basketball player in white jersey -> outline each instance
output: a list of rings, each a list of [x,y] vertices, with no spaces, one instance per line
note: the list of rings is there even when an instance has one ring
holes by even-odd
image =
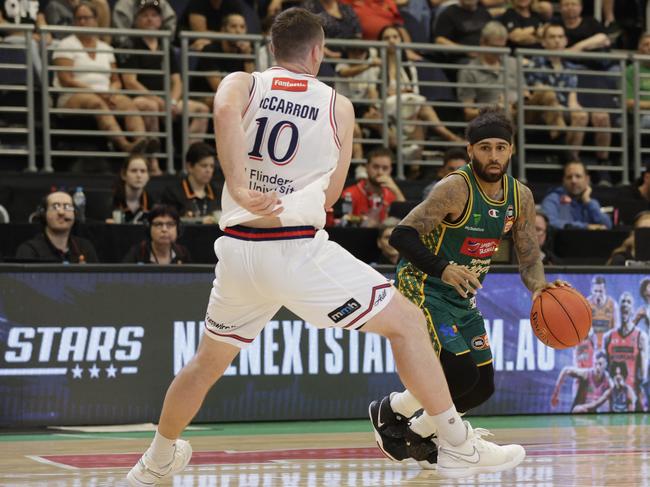
[[[278,65],[262,73],[232,73],[222,81],[215,97],[214,116],[217,150],[226,179],[220,224],[225,234],[214,243],[218,261],[207,311],[205,332],[195,356],[178,374],[167,391],[156,435],[151,445],[127,476],[131,486],[152,486],[181,471],[188,464],[192,451],[188,442],[178,438],[199,409],[207,393],[242,349],[251,343],[282,305],[317,327],[338,327],[376,333],[389,338],[402,381],[424,407],[426,420],[436,430],[439,441],[438,471],[445,477],[458,477],[513,468],[525,458],[525,450],[519,445],[498,446],[481,439],[482,433],[461,420],[453,404],[445,378],[428,336],[424,315],[381,275],[330,240],[324,230],[325,210],[339,198],[350,163],[355,115],[350,101],[315,79],[324,53],[324,34],[318,17],[301,8],[290,9],[278,15],[271,29],[271,47]]]

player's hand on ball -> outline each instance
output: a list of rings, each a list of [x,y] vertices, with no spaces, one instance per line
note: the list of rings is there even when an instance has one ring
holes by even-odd
[[[279,215],[283,210],[280,199],[275,191],[271,192],[263,193],[259,191],[242,188],[238,188],[235,192],[234,198],[238,204],[250,212],[256,215],[266,217],[271,216],[271,217]]]
[[[546,282],[543,286],[539,288],[533,293],[532,300],[534,301],[540,294],[543,290],[548,289],[562,287],[573,287],[569,282],[559,279],[552,282]]]
[[[469,293],[475,295],[478,289],[482,287],[477,274],[462,266],[453,263],[446,266],[440,279],[445,283],[455,288],[462,298],[467,298]]]

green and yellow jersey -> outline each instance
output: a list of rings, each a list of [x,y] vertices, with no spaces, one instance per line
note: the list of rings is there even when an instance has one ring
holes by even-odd
[[[470,163],[446,177],[463,177],[468,187],[469,195],[467,203],[462,214],[455,222],[444,220],[428,234],[421,236],[421,240],[430,251],[453,263],[465,266],[479,274],[479,280],[482,282],[489,270],[492,256],[498,249],[501,239],[512,227],[519,214],[519,182],[508,174],[503,177],[503,198],[499,201],[489,198],[482,190]],[[421,306],[426,295],[431,295],[461,309],[475,308],[473,298],[462,298],[453,287],[444,283],[438,278],[427,275],[409,262],[402,259],[397,268],[399,290],[412,301]]]

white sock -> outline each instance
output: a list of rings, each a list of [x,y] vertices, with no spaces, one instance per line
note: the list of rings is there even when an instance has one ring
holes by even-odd
[[[400,393],[396,392],[390,394],[390,406],[393,411],[409,419],[417,411],[423,408],[419,402],[407,389]]]
[[[161,467],[168,465],[173,459],[174,448],[176,440],[168,439],[156,431],[155,436],[147,452],[147,456],[156,464]]]
[[[465,441],[467,437],[467,430],[453,404],[452,407],[446,411],[437,415],[432,416],[425,413],[411,421],[410,426],[411,430],[424,438],[428,437],[435,433],[453,446],[457,446]]]
[[[465,442],[467,438],[467,429],[462,420],[454,405],[452,404],[451,408],[437,415],[431,416],[437,427],[438,436],[448,442],[453,446],[457,446]]]

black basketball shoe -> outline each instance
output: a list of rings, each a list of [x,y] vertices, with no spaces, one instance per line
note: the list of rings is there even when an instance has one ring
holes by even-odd
[[[404,438],[407,430],[408,420],[409,419],[393,411],[390,405],[390,396],[386,396],[380,401],[373,401],[369,406],[369,415],[376,440],[378,446],[387,457],[395,461],[401,461],[408,458],[406,443]]]
[[[406,431],[405,436],[406,449],[408,457],[415,459],[423,469],[434,469],[437,462],[438,455],[437,438],[435,434],[429,436],[425,438],[416,433],[409,427]]]

